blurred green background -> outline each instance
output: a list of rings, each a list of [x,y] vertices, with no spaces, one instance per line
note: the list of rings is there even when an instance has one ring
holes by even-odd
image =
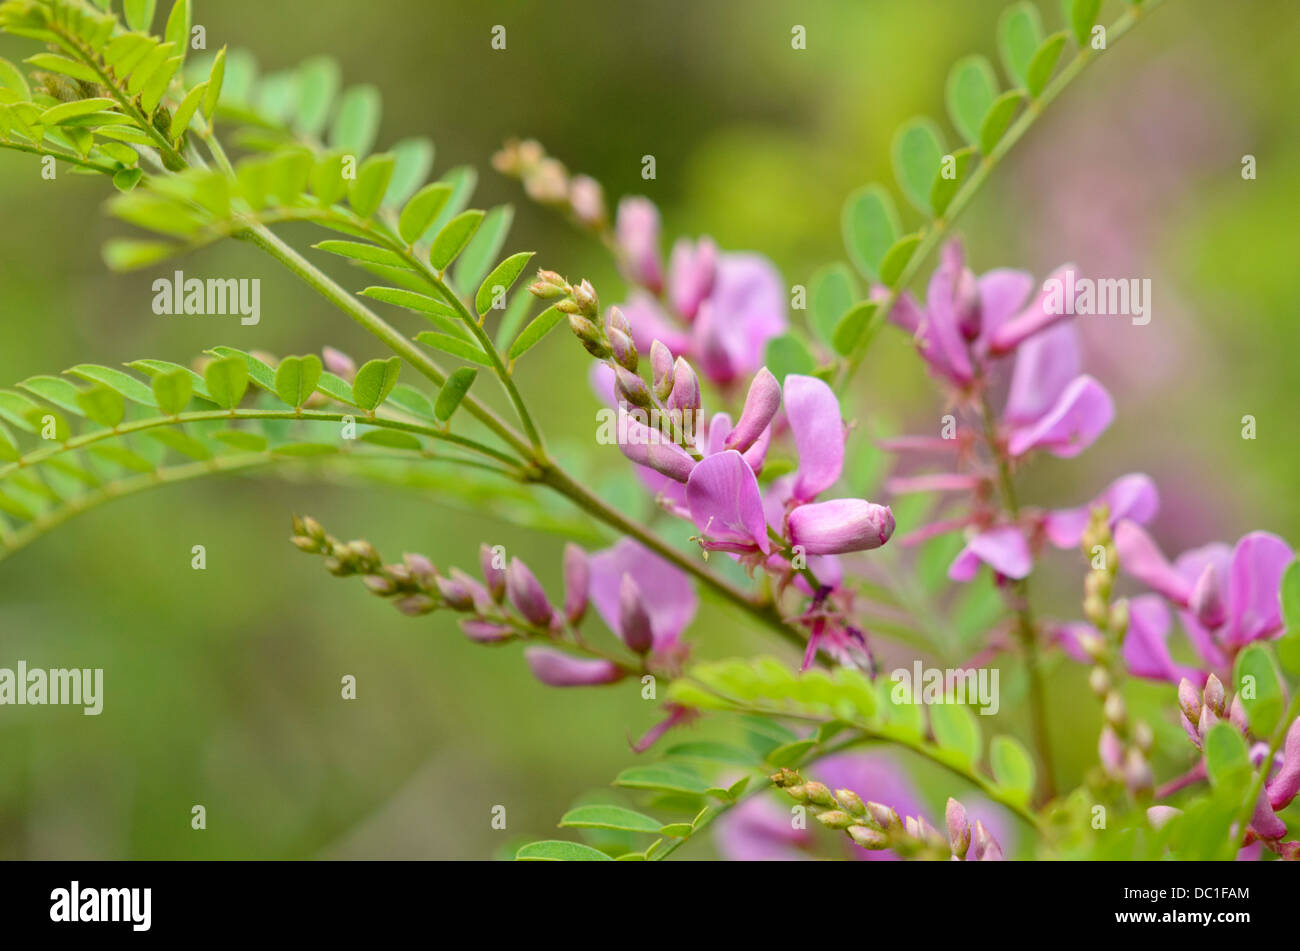
[[[443,615],[407,620],[351,582],[337,582],[287,544],[290,512],[312,512],[341,537],[369,537],[385,554],[424,550],[440,565],[474,566],[479,542],[506,545],[558,591],[560,539],[515,529],[489,511],[463,511],[411,490],[229,478],[160,489],[94,511],[0,564],[0,664],[105,667],[105,714],[93,719],[70,707],[0,707],[0,858],[490,858],[521,836],[545,837],[564,808],[633,760],[627,743],[657,719],[633,687],[559,691],[534,683],[516,650],[473,647]],[[499,3],[200,0],[195,15],[212,47],[248,47],[267,71],[325,51],[341,60],[346,82],[374,82],[386,99],[380,145],[417,133],[437,143],[436,172],[467,162],[482,172],[475,205],[516,204],[510,249],[537,248],[539,264],[594,281],[608,304],[623,290],[602,249],[529,201],[487,164],[503,138],[534,135],[572,169],[598,177],[610,198],[644,192],[663,208],[667,235],[711,233],[724,248],[768,253],[790,283],[804,283],[819,264],[842,258],[838,211],[847,192],[872,180],[888,181],[891,131],[918,111],[941,117],[946,69],[968,51],[990,56],[1001,0],[777,0]],[[1084,457],[1037,465],[1024,484],[1033,503],[1078,505],[1122,472],[1149,471],[1165,492],[1156,532],[1168,552],[1262,527],[1300,541],[1300,422],[1294,390],[1300,327],[1295,281],[1295,209],[1300,206],[1300,70],[1290,3],[1170,0],[1062,95],[960,222],[974,267],[1020,266],[1040,275],[1070,259],[1090,275],[1152,278],[1155,316],[1146,328],[1098,320],[1085,325],[1089,368],[1117,396],[1118,422]],[[378,344],[253,249],[227,243],[181,263],[187,274],[262,277],[262,324],[153,315],[150,271],[115,277],[100,263],[101,242],[125,229],[102,216],[103,181],[66,175],[45,182],[31,157],[0,152],[0,379],[11,382],[88,361],[112,365],[146,356],[183,363],[217,343],[287,355],[335,344],[360,359],[381,355]],[[868,358],[845,416],[889,428],[932,427],[942,406],[901,334],[884,333]],[[594,408],[582,352],[557,333],[521,375],[553,442],[589,449]],[[1053,675],[1051,700],[1063,782],[1073,785],[1093,761],[1100,716],[1074,668]],[[775,648],[707,600],[695,629],[697,658]],[[1082,572],[1068,557],[1049,561],[1048,613],[1072,616]],[[598,486],[629,480],[621,460],[608,451],[591,462]],[[640,180],[640,157],[656,155],[658,180]],[[358,700],[339,699],[342,675],[358,678]],[[207,807],[208,830],[190,831],[192,805]],[[207,546],[207,571],[190,570],[192,545]],[[1041,2],[1049,31],[1062,23],[1056,0]],[[1258,180],[1242,181],[1241,157],[1257,156]],[[507,50],[489,49],[494,24],[507,26]],[[807,27],[807,50],[791,50],[792,25]],[[507,806],[507,832],[489,826],[496,804]],[[1243,415],[1257,418],[1258,439],[1240,439]],[[1112,21],[1126,4],[1107,0],[1100,20]],[[31,52],[6,40],[0,56]],[[1184,751],[1161,762],[1167,776]],[[287,232],[301,248],[311,232]]]

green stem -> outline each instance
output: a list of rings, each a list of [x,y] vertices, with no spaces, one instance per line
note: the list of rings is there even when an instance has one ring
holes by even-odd
[[[95,443],[158,427],[195,422],[231,419],[264,419],[339,422],[351,414],[299,411],[237,410],[197,411],[133,421],[120,424],[116,427],[87,433],[49,447],[31,452],[12,462],[0,466],[0,479],[21,468],[29,467],[61,454],[78,450]],[[361,419],[364,424],[412,433],[447,442],[489,457],[517,468],[517,460],[495,449],[468,438],[429,427],[380,417]]]
[[[1090,46],[1080,48],[1074,57],[1045,88],[1038,98],[1033,100],[959,189],[942,216],[932,222],[914,251],[902,274],[878,309],[878,320],[886,318],[902,293],[932,252],[937,247],[997,165],[1030,129],[1041,114],[1097,56]],[[1141,6],[1133,5],[1106,30],[1107,50],[1111,48],[1140,20],[1161,4],[1164,0],[1147,0]],[[859,344],[845,359],[840,371],[837,390],[842,393],[851,381],[867,352],[869,339]]]
[[[0,140],[0,148],[42,156],[51,156],[60,161],[110,176],[114,175],[119,169],[98,164],[72,154],[42,148],[35,145],[27,145],[9,140]]]

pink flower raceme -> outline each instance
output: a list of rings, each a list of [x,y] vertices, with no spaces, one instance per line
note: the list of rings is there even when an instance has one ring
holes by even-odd
[[[638,287],[620,307],[630,323],[633,342],[644,352],[657,339],[672,351],[695,362],[707,379],[725,387],[759,369],[768,340],[784,332],[787,326],[785,289],[779,273],[767,258],[753,253],[724,253],[707,237],[693,243],[683,238],[674,245],[665,282],[660,250],[660,223],[657,209],[648,199],[633,197],[620,201],[616,225],[616,237],[625,276]]]
[[[1284,629],[1278,592],[1282,574],[1296,556],[1290,547],[1279,537],[1265,532],[1248,533],[1231,548],[1218,542],[1182,553],[1171,565],[1154,542],[1133,520],[1122,520],[1114,528],[1114,542],[1121,570],[1149,586],[1175,607],[1192,645],[1209,670],[1227,670],[1238,651],[1249,642],[1274,638]],[[1169,674],[1159,679],[1178,679]]]

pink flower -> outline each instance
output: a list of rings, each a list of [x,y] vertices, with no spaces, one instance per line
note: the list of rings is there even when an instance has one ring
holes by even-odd
[[[1091,516],[1092,509],[1102,503],[1108,508],[1108,523],[1112,529],[1122,520],[1145,524],[1154,518],[1159,508],[1159,495],[1153,480],[1143,474],[1129,474],[1115,480],[1089,504],[1069,509],[1052,510],[1046,513],[1042,521],[1044,532],[1050,542],[1060,549],[1078,548]]]
[[[1020,529],[1013,526],[1004,526],[987,530],[973,535],[951,564],[948,573],[951,580],[965,582],[973,580],[981,563],[988,564],[999,575],[1014,579],[1021,579],[1027,576],[1032,568],[1032,556],[1028,543]]]
[[[659,652],[670,650],[677,645],[681,634],[694,617],[698,606],[697,596],[686,574],[635,541],[624,538],[610,548],[591,554],[588,559],[592,600],[597,612],[608,627],[630,646],[629,635],[634,639],[642,632],[628,631],[621,595],[625,577],[634,583],[641,609],[649,625],[652,651]]]
[[[524,652],[526,661],[532,673],[539,681],[550,686],[562,687],[603,685],[616,682],[624,676],[625,671],[609,660],[580,658],[561,650],[545,647],[528,647]]]
[[[615,227],[616,238],[629,279],[657,294],[663,288],[663,272],[659,245],[660,231],[660,220],[658,210],[651,200],[641,197],[628,197],[621,200],[618,207]]]

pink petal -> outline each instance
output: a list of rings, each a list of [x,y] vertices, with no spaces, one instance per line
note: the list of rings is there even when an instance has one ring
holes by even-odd
[[[978,563],[983,562],[991,566],[997,573],[1009,578],[1018,579],[1026,577],[1032,569],[1032,555],[1023,533],[1015,526],[1003,526],[980,533],[971,538],[949,568],[949,578],[958,581],[971,581],[978,570]]]
[[[1017,353],[1003,418],[1009,424],[1020,426],[1034,423],[1050,410],[1068,386],[1080,374],[1081,366],[1077,328],[1072,324],[1063,324],[1026,342]]]
[[[525,659],[534,676],[544,684],[557,687],[586,686],[609,684],[621,679],[624,673],[617,665],[608,660],[580,658],[566,652],[546,647],[530,647],[524,650]]]
[[[1073,300],[1059,300],[1063,306],[1056,308],[1054,298],[1061,295],[1055,288],[1067,285],[1067,275],[1072,271],[1077,278],[1077,269],[1072,265],[1066,265],[1053,273],[1044,283],[1038,294],[1025,310],[1004,322],[995,333],[988,338],[988,349],[991,354],[998,355],[1008,353],[1038,333],[1071,315],[1073,311]]]
[[[766,555],[770,549],[762,502],[755,474],[739,452],[728,450],[707,458],[695,466],[687,483],[687,502],[693,521],[706,540],[722,550],[751,551],[756,547]]]
[[[1075,379],[1061,395],[1054,407],[1034,425],[1012,431],[1007,447],[1012,456],[1020,456],[1033,449],[1041,449],[1061,458],[1072,458],[1088,448],[1105,430],[1114,418],[1114,404],[1106,390],[1091,376],[1084,375]]]
[[[688,321],[693,319],[701,302],[710,295],[716,278],[718,251],[715,243],[709,237],[703,237],[696,244],[685,238],[680,239],[674,244],[670,258],[668,282],[668,295],[676,311]]]
[[[657,293],[662,289],[663,277],[659,245],[660,229],[660,217],[656,207],[648,198],[634,196],[623,198],[618,207],[615,228],[617,242],[625,269],[630,279]]]
[[[807,554],[828,555],[875,549],[885,544],[892,535],[895,525],[893,514],[889,508],[860,499],[839,499],[799,506],[791,512],[788,521],[790,541],[795,545],[802,547]]]
[[[825,381],[812,377],[793,374],[786,377],[784,388],[786,413],[799,457],[799,466],[794,488],[794,497],[800,500],[809,500],[835,483],[841,474],[844,456],[844,432],[838,399]]]
[[[1012,269],[995,269],[982,274],[977,281],[981,305],[981,337],[986,340],[996,333],[1005,321],[1022,308],[1034,288],[1034,278],[1030,273]]]
[[[1154,517],[1159,508],[1159,495],[1153,480],[1143,474],[1128,474],[1112,482],[1103,493],[1087,505],[1049,512],[1043,522],[1045,533],[1052,544],[1059,548],[1070,549],[1079,546],[1094,507],[1101,503],[1106,504],[1109,512],[1108,522],[1112,527],[1125,518],[1144,525]]]
[[[1129,599],[1130,622],[1123,644],[1123,657],[1130,672],[1135,676],[1178,684],[1182,679],[1197,680],[1202,676],[1199,671],[1175,664],[1168,650],[1167,641],[1171,625],[1170,613],[1163,599],[1157,595],[1149,594]]]
[[[1266,532],[1252,532],[1238,541],[1233,551],[1227,596],[1228,628],[1222,640],[1230,646],[1241,646],[1254,640],[1268,638],[1278,633],[1283,626],[1278,592],[1282,574],[1295,557],[1291,549],[1281,538]]]
[[[1114,530],[1114,541],[1121,570],[1143,582],[1178,605],[1185,606],[1191,589],[1191,583],[1170,564],[1151,538],[1132,521],[1124,520],[1117,524]]]
[[[631,327],[633,341],[641,353],[649,353],[652,343],[657,339],[674,353],[685,353],[690,347],[690,337],[669,318],[656,298],[640,289],[633,291],[625,302],[618,305]]]
[[[646,595],[643,599],[654,636],[654,650],[662,650],[676,643],[681,633],[694,618],[698,605],[698,599],[688,576],[678,568],[633,540],[624,538],[610,548],[590,554],[588,561],[591,581],[591,597],[597,612],[608,627],[621,636],[620,589],[622,576],[629,575]]]

